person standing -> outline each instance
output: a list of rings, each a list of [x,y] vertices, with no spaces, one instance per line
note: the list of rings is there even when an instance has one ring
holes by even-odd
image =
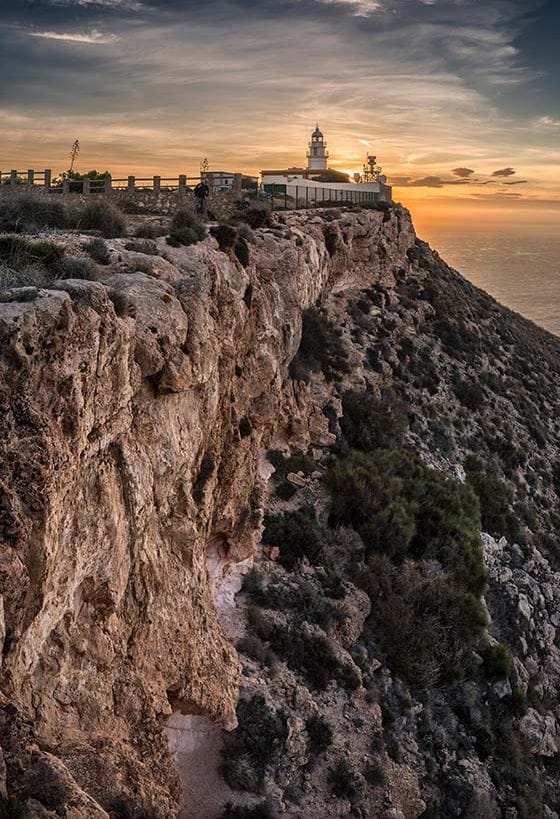
[[[210,192],[207,182],[203,179],[195,186],[194,193],[196,203],[196,212],[201,218],[205,219],[207,216],[207,202]]]

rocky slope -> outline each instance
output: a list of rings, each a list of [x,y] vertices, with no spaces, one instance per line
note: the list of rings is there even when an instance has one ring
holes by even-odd
[[[0,790],[6,815],[88,817],[173,817],[180,811],[181,786],[164,731],[172,713],[206,718],[224,727],[225,780],[242,794],[233,801],[272,804],[256,810],[293,816],[551,816],[558,805],[558,718],[557,579],[559,342],[467,284],[416,237],[407,211],[392,209],[286,215],[251,237],[247,266],[210,238],[189,248],[169,248],[161,238],[149,255],[126,249],[124,240],[109,241],[110,259],[98,281],[66,280],[38,288],[3,290],[0,300],[0,442],[1,742]],[[364,480],[376,505],[372,474],[384,474],[387,508],[399,500],[379,539],[380,517],[358,521],[356,508],[336,509],[336,466],[347,468],[350,457],[363,457]],[[422,517],[432,495],[456,513],[461,522]],[[55,240],[79,257],[84,239],[58,233]],[[387,627],[397,602],[403,625],[399,640]],[[232,597],[255,557],[256,563],[236,600]],[[477,496],[485,535],[480,541]],[[416,622],[434,626],[416,635]],[[438,640],[448,656],[432,651]]]

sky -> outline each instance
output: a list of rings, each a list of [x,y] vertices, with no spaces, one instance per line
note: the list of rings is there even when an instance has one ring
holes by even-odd
[[[505,217],[524,222],[559,222],[560,207],[560,0],[141,0],[0,0],[0,170],[51,167],[56,173],[67,169],[73,140],[81,142],[78,170],[109,169],[114,175],[197,174],[203,157],[212,168],[258,173],[262,168],[303,164],[309,135],[318,121],[327,138],[333,168],[359,171],[367,153],[375,153],[394,187],[395,198],[411,206],[421,219],[467,218],[481,222]]]

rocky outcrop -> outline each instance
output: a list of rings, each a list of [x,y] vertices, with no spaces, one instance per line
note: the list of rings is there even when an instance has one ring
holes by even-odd
[[[68,280],[46,289],[22,288],[3,292],[0,307],[0,493],[0,621],[3,640],[0,719],[5,777],[0,775],[0,791],[12,810],[26,816],[175,816],[181,791],[162,728],[171,712],[207,716],[225,727],[234,727],[240,664],[222,628],[214,601],[229,570],[252,556],[261,531],[261,496],[267,478],[260,468],[262,451],[276,439],[301,447],[332,440],[320,393],[287,375],[300,341],[302,311],[321,299],[378,282],[391,287],[415,238],[405,210],[345,213],[327,224],[337,246],[333,257],[325,245],[324,220],[302,214],[257,234],[247,270],[232,256],[218,251],[213,238],[190,248],[171,250],[160,239],[160,253],[167,258],[148,273],[122,272],[129,256],[121,240],[111,242],[111,268],[102,282]],[[75,245],[76,237],[56,236],[58,242]]]

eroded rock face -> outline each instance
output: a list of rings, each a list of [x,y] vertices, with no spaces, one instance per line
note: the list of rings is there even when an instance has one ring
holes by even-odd
[[[308,385],[287,379],[287,369],[299,346],[302,310],[336,289],[394,281],[415,235],[406,211],[347,213],[329,224],[338,235],[338,253],[332,259],[325,245],[322,219],[301,214],[290,217],[290,226],[258,232],[247,271],[232,257],[218,251],[212,238],[191,248],[168,251],[169,264],[155,265],[152,274],[115,272],[105,282],[62,281],[49,290],[12,290],[0,306],[0,605],[3,646],[0,720],[6,782],[0,765],[0,792],[30,816],[104,817],[125,809],[160,817],[176,816],[181,791],[162,728],[171,711],[204,716],[226,727],[234,726],[240,662],[219,622],[208,575],[218,585],[230,566],[250,560],[261,531],[260,493],[266,478],[259,469],[261,454],[276,436],[300,446],[329,441],[328,420]]]

